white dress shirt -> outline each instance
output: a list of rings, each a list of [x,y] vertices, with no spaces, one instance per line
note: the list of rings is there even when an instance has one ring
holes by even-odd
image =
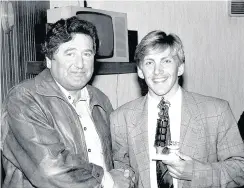
[[[82,127],[81,127],[84,131],[85,138],[87,149],[89,162],[97,165],[103,167],[104,171],[104,176],[102,182],[103,186],[107,188],[112,188],[114,183],[114,182],[111,176],[107,170],[106,167],[101,142],[95,126],[93,120],[90,109],[89,104],[90,106],[90,97],[87,89],[85,86],[80,92],[80,96],[79,100],[75,103],[75,99],[71,96],[69,92],[58,83],[56,82],[64,94],[71,105],[73,106],[77,113],[79,117]]]
[[[158,188],[157,185],[156,165],[156,161],[152,161],[153,156],[156,154],[156,149],[154,146],[155,137],[157,124],[158,114],[159,110],[157,106],[161,100],[157,100],[148,94],[148,135],[149,147],[150,167],[150,180],[151,188]],[[167,100],[170,102],[169,112],[170,124],[171,136],[171,140],[174,141],[179,142],[180,138],[181,113],[182,93],[182,91],[180,87],[177,91],[174,96]],[[173,182],[174,188],[178,188],[178,180],[174,178],[173,177]]]

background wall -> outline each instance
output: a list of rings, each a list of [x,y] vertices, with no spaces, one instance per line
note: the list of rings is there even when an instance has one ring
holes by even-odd
[[[244,78],[244,17],[229,17],[228,12],[228,1],[218,1],[214,2],[210,1],[121,1],[116,1],[88,1],[88,6],[94,8],[122,12],[127,13],[128,19],[128,29],[138,31],[139,40],[151,30],[158,29],[178,34],[181,38],[185,47],[186,61],[186,70],[184,78],[184,88],[192,91],[225,99],[229,101],[234,114],[237,120],[244,109],[244,86],[243,82]],[[112,101],[114,108],[123,104],[140,96],[140,89],[137,80],[136,74],[127,74],[125,75],[103,75],[97,76],[93,84],[98,87],[106,93]],[[83,6],[83,1],[74,1],[70,2],[58,1],[50,1],[50,8],[71,4]]]

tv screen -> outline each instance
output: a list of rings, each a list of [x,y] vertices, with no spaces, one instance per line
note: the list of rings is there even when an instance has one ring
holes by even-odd
[[[54,23],[61,18],[66,19],[73,16],[77,16],[80,19],[86,20],[94,24],[97,29],[98,35],[100,42],[98,46],[98,52],[96,58],[97,61],[102,62],[129,62],[129,52],[128,39],[127,18],[127,14],[125,13],[109,11],[84,7],[74,6],[67,6],[63,7],[49,9],[47,11],[47,23]]]
[[[95,12],[83,11],[78,11],[76,14],[79,19],[85,20],[90,22],[94,24],[97,30],[97,31],[99,42],[98,50],[96,58],[97,56],[98,60],[100,58],[108,58],[113,57],[114,53],[114,34],[112,18],[111,16],[100,13]]]

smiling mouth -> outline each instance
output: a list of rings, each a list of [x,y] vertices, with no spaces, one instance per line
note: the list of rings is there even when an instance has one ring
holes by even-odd
[[[75,75],[82,75],[86,73],[83,71],[79,72],[71,72]]]
[[[84,72],[77,72],[72,74],[73,76],[73,78],[79,78],[79,79],[83,77],[85,74]]]
[[[154,82],[158,83],[163,82],[164,82],[169,78],[167,77],[162,77],[160,78],[154,78],[153,81]]]

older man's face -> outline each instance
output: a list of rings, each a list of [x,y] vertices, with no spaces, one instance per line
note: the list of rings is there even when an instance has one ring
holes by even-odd
[[[179,59],[177,55],[172,55],[169,47],[166,50],[158,49],[151,51],[151,53],[145,56],[138,67],[138,76],[143,79],[145,79],[145,81],[148,86],[149,90],[149,94],[153,97],[157,98],[161,98],[163,96],[167,97],[165,98],[170,98],[177,90],[179,86],[178,81],[178,76],[182,75],[184,71],[184,64],[181,64]]]
[[[87,35],[83,34],[74,34],[73,38],[71,41],[61,44],[56,52],[53,56],[53,60],[49,60],[48,67],[50,69],[51,73],[55,80],[67,90],[72,91],[79,90],[86,86],[92,76],[94,69],[94,59],[93,42],[91,37]]]

